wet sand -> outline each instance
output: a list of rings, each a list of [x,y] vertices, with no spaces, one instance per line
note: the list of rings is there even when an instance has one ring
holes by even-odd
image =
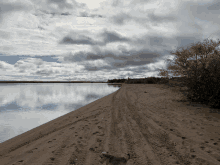
[[[214,113],[209,113],[209,108],[198,104],[191,104],[188,102],[181,102],[184,98],[183,94],[173,87],[173,88],[160,84],[123,84],[121,88],[113,93],[76,110],[15,137],[0,144],[0,164],[5,165],[51,165],[55,164],[62,165],[118,165],[122,164],[131,165],[170,165],[177,164],[186,165],[190,164],[195,165],[220,165],[220,114]]]

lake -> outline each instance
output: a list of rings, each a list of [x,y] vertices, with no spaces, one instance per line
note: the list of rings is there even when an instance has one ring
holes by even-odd
[[[48,122],[54,119],[64,115],[88,104],[112,93],[118,90],[120,87],[115,87],[106,83],[23,83],[16,83],[12,84],[0,83],[0,143],[12,138],[23,133]]]

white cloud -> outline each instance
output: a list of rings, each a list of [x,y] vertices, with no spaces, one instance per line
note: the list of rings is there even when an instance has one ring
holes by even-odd
[[[89,0],[75,0],[79,3],[85,3],[89,9],[94,9],[92,10],[102,7],[102,2],[105,2],[105,0],[97,0],[93,1]]]
[[[177,0],[173,1],[169,0],[157,1],[150,0],[106,1],[102,0],[96,1],[80,0],[49,0],[45,1],[37,0],[10,0],[12,1],[4,0],[0,2],[0,59],[2,61],[1,66],[7,69],[4,79],[10,79],[12,75],[28,76],[43,75],[54,79],[65,78],[60,75],[79,73],[77,78],[73,75],[74,79],[83,79],[90,74],[90,79],[98,79],[103,78],[105,81],[109,76],[114,75],[117,79],[117,74],[121,76],[125,74],[132,74],[145,77],[149,74],[155,74],[158,68],[166,67],[163,61],[170,51],[178,47],[189,45],[190,43],[197,42],[209,37],[215,40],[219,38],[220,33],[219,28],[219,17],[220,11],[218,7],[220,3],[216,0],[211,1],[207,0],[194,0],[189,1]],[[13,55],[19,56],[24,55],[28,58],[24,61],[19,59],[11,65],[9,57]],[[50,57],[55,56],[53,62],[36,58],[34,56]],[[7,55],[8,61],[1,59],[5,55]],[[104,76],[97,76],[97,74],[103,74]],[[108,68],[108,74],[105,73]]]

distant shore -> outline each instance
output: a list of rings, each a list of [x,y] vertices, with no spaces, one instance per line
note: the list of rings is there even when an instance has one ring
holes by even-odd
[[[108,83],[106,82],[99,82],[85,81],[0,81],[0,83]]]

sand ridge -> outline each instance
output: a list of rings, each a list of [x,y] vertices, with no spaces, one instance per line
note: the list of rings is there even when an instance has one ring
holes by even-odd
[[[1,164],[12,165],[28,164],[51,165],[55,164],[66,165],[74,164],[79,165],[101,165],[105,164],[148,165],[197,164],[205,164],[216,165],[220,164],[220,118],[210,117],[201,112],[208,109],[201,107],[200,108],[190,105],[186,102],[180,102],[183,98],[182,94],[173,88],[169,88],[161,84],[123,84],[121,88],[113,93],[76,110],[33,129],[0,144],[0,160]]]

